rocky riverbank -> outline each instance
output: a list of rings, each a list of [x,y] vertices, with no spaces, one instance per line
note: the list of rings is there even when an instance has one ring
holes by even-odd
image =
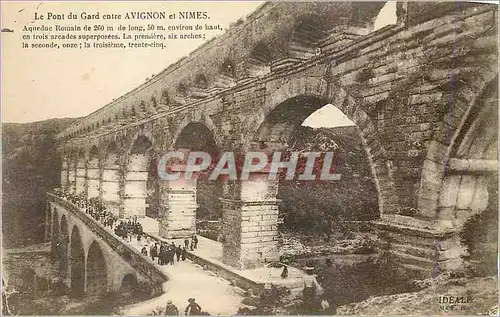
[[[371,297],[361,302],[348,304],[338,308],[337,313],[343,315],[490,315],[498,315],[498,282],[497,277],[481,277],[472,278],[468,277],[454,278],[449,274],[439,277],[437,282],[431,279],[417,282],[415,283],[424,288],[416,292],[404,293],[383,296]]]

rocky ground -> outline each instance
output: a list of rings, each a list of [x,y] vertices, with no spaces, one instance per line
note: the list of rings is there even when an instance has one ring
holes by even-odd
[[[372,233],[361,233],[359,232],[349,236],[332,236],[329,241],[317,236],[307,235],[302,235],[295,233],[282,233],[282,239],[283,243],[280,247],[280,255],[282,260],[291,264],[301,259],[308,259],[325,256],[332,255],[359,254],[372,254],[376,253],[377,239]]]
[[[449,274],[441,277],[437,283],[431,280],[420,281],[419,284],[423,289],[416,292],[397,294],[385,296],[372,297],[363,301],[342,306],[337,309],[337,314],[346,315],[498,315],[498,281],[496,277],[471,278],[452,278]],[[444,296],[467,297],[471,298],[472,303],[447,304],[439,303],[440,296]]]

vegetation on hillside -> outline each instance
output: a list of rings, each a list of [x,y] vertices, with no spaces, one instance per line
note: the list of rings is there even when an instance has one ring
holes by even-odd
[[[3,172],[2,230],[4,239],[4,246],[11,247],[18,247],[34,243],[41,242],[44,233],[45,211],[45,192],[59,185],[60,171],[60,161],[57,157],[56,152],[55,135],[61,131],[76,119],[66,118],[64,119],[52,119],[38,122],[21,124],[15,123],[4,123],[2,129],[3,164],[2,168]]]

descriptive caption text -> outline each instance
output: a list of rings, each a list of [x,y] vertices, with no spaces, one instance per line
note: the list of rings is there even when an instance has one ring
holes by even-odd
[[[121,14],[96,12],[92,13],[84,12],[76,13],[72,12],[62,13],[35,13],[33,21],[22,28],[22,48],[27,49],[71,49],[75,50],[94,49],[129,49],[146,48],[163,49],[167,48],[170,42],[177,40],[204,40],[212,34],[224,31],[220,24],[210,22],[210,14],[205,11],[183,11],[176,12],[154,11],[132,11]]]

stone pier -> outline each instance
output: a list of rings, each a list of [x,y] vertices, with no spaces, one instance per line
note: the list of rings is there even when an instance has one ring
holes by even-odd
[[[159,232],[160,236],[168,239],[183,238],[190,237],[196,233],[196,209],[198,208],[196,194],[196,188],[197,184],[196,179],[184,180],[186,179],[180,179],[175,181],[170,181],[160,180],[160,204],[162,208],[162,216],[159,225]]]
[[[244,269],[260,267],[267,263],[279,260],[278,248],[278,206],[280,201],[276,199],[277,189],[277,183],[268,181],[267,174],[260,174],[251,180],[226,183],[222,200],[223,208],[223,255],[224,263],[240,269]]]
[[[148,172],[149,162],[146,156],[142,154],[132,154],[130,155],[125,175],[124,200],[123,202],[124,206],[124,218],[136,216],[139,217],[145,217],[146,209],[147,187]]]
[[[106,204],[108,208],[112,213],[114,215],[118,217],[119,216],[120,192],[120,165],[116,162],[116,158],[113,154],[104,161],[102,173],[101,192],[101,197]]]

